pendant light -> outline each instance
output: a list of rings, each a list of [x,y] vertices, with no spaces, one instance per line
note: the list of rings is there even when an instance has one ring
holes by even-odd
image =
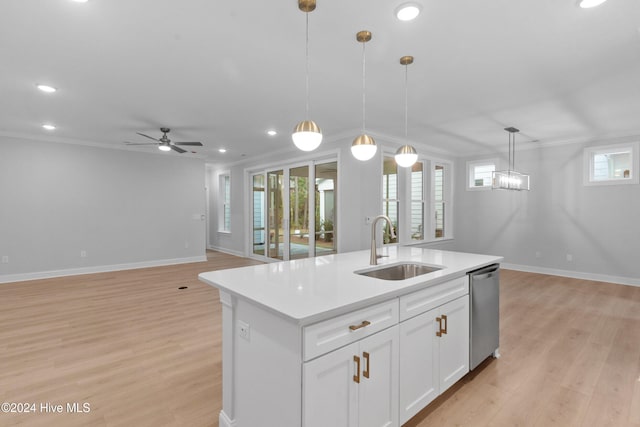
[[[398,149],[395,154],[395,159],[397,164],[402,167],[410,167],[417,161],[418,155],[414,147],[407,144]],[[400,60],[400,64],[405,66],[405,138],[408,143],[408,65],[413,64],[413,56],[403,56]]]
[[[372,137],[366,134],[365,120],[366,116],[365,112],[366,90],[366,85],[365,72],[366,68],[365,53],[365,43],[371,40],[372,36],[371,32],[364,30],[356,33],[356,40],[362,43],[362,76],[363,81],[362,90],[362,110],[363,114],[362,127],[362,134],[355,138],[352,144],[351,149],[352,154],[357,160],[366,161],[372,158],[376,154],[377,148],[375,141]]]
[[[519,132],[519,128],[511,127],[503,129],[509,133],[509,164],[507,170],[493,172],[492,179],[492,189],[498,189],[515,190],[520,191],[524,190],[528,191],[530,188],[530,179],[529,175],[520,173],[515,170],[515,134]]]
[[[306,47],[305,51],[306,63],[306,116],[305,120],[298,123],[293,132],[292,139],[297,148],[303,151],[312,151],[318,147],[322,141],[322,134],[320,129],[317,124],[309,119],[309,51],[308,47],[309,43],[309,13],[316,9],[316,0],[298,0],[298,6],[301,11],[305,12],[306,18],[306,39],[305,43]]]

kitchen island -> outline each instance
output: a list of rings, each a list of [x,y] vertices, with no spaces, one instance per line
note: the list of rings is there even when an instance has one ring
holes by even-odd
[[[469,371],[469,285],[467,272],[502,261],[502,257],[396,246],[383,248],[378,266],[369,266],[369,250],[240,268],[202,273],[198,278],[220,290],[223,322],[223,407],[219,419],[220,426],[248,427],[253,426],[400,426]],[[432,272],[403,280],[384,280],[357,274],[399,263],[412,263],[439,268]]]

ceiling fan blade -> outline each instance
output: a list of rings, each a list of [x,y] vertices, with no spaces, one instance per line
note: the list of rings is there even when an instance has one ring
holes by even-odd
[[[174,145],[170,145],[171,149],[173,149],[173,150],[178,152],[179,153],[185,153],[186,151],[181,148]]]
[[[200,142],[175,142],[172,144],[176,145],[191,146],[202,146],[204,145]]]
[[[136,143],[127,141],[123,142],[127,145],[157,145],[157,143]]]
[[[138,132],[137,133],[137,134],[153,140],[156,141],[160,141],[157,139],[142,133]]]

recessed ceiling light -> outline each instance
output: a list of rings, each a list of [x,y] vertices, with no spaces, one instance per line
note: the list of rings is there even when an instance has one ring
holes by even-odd
[[[405,3],[401,5],[396,9],[396,16],[399,20],[404,21],[409,21],[415,19],[419,15],[421,10],[419,5],[415,3]]]
[[[85,3],[89,0],[71,0],[74,2],[81,3]]]
[[[277,135],[277,131],[276,131],[272,129],[270,130],[268,130],[267,133],[269,136],[273,136]]]
[[[56,129],[56,126],[51,124],[43,124],[42,127],[43,128],[47,130],[52,131]]]
[[[221,153],[226,153],[227,150],[223,148],[220,148],[218,151]]]
[[[42,84],[37,84],[36,87],[40,90],[47,93],[52,93],[57,91],[58,90],[54,87],[48,85]]]
[[[580,0],[578,5],[582,8],[590,8],[598,6],[606,1],[607,0]]]

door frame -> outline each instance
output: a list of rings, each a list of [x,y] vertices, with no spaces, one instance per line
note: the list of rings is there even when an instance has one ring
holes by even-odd
[[[289,162],[285,164],[271,164],[264,166],[248,168],[244,170],[245,180],[245,199],[248,207],[245,219],[245,230],[247,230],[247,236],[245,240],[245,256],[267,262],[278,262],[282,260],[267,256],[270,243],[268,237],[268,208],[266,195],[268,188],[267,174],[271,171],[283,170],[283,192],[286,196],[283,202],[283,211],[288,212],[283,220],[283,228],[287,230],[284,240],[285,244],[283,255],[283,260],[290,260],[290,221],[289,217],[290,169],[307,166],[310,186],[313,190],[309,202],[309,257],[315,257],[316,245],[315,220],[315,165],[336,162],[338,170],[336,176],[337,181],[335,190],[339,198],[340,193],[339,164],[339,152],[334,152],[329,155],[316,158]],[[265,196],[263,200],[263,209],[265,232],[265,255],[260,255],[253,253],[253,178],[257,175],[263,175],[265,184]],[[336,211],[334,221],[336,231],[339,223],[339,211]],[[338,251],[339,237],[340,233],[337,233],[336,250]],[[336,197],[336,206],[340,205]]]

